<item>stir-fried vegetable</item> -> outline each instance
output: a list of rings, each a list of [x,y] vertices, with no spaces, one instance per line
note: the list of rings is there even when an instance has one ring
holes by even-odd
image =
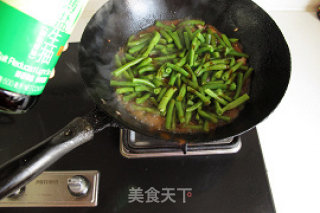
[[[160,116],[165,119],[164,127],[169,130],[174,130],[179,127],[201,130],[208,132],[210,128],[220,122],[229,122],[233,119],[226,115],[227,111],[237,108],[249,100],[249,96],[243,88],[252,73],[253,69],[246,64],[248,55],[239,48],[239,38],[230,38],[225,34],[221,34],[212,27],[201,20],[184,20],[175,25],[156,21],[154,31],[131,36],[125,48],[115,56],[116,69],[112,72],[113,78],[110,82],[111,87],[116,87],[116,93],[121,94],[124,102],[131,102],[133,110],[140,110]]]

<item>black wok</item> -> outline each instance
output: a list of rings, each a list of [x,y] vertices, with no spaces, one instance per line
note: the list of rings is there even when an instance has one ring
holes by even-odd
[[[85,116],[77,118],[56,134],[7,163],[0,168],[0,199],[31,180],[68,152],[93,138],[94,133],[106,127],[115,127],[120,125],[146,135],[160,138],[164,131],[152,130],[146,125],[135,119],[116,101],[114,89],[109,86],[110,72],[114,69],[113,58],[119,47],[124,46],[129,36],[153,24],[155,20],[195,18],[201,19],[214,26],[231,37],[239,37],[244,47],[244,51],[250,55],[250,64],[255,70],[252,80],[250,91],[251,99],[235,121],[228,125],[221,127],[210,133],[183,134],[165,133],[170,135],[170,139],[184,139],[188,141],[208,141],[217,140],[238,135],[251,129],[269,115],[278,105],[285,93],[289,82],[291,65],[288,46],[280,30],[267,13],[250,0],[109,0],[95,15],[88,24],[82,36],[79,53],[80,72],[90,94],[97,104],[97,109]],[[238,32],[233,30],[238,27]]]

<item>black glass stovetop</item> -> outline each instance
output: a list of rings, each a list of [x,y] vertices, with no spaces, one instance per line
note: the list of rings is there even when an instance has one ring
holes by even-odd
[[[0,212],[6,213],[17,212],[47,213],[56,212],[62,213],[67,212],[85,213],[90,212],[115,212],[119,213],[150,212],[156,213],[169,212],[183,212],[251,213],[275,212],[275,209],[269,185],[260,145],[256,130],[254,129],[241,136],[242,148],[237,154],[174,157],[131,159],[124,158],[119,152],[119,129],[108,129],[96,135],[94,140],[78,148],[53,165],[49,170],[99,170],[101,174],[98,207],[83,208],[1,208]],[[0,115],[0,164],[1,164],[54,133],[74,118],[85,114],[94,108],[94,104],[86,92],[78,72],[77,57],[78,44],[73,43],[62,56],[56,68],[56,77],[49,82],[38,104],[25,115]],[[171,188],[175,190],[175,203],[169,200],[162,203],[141,203],[135,202],[129,203],[129,189],[141,187],[145,191],[151,188],[161,191],[166,188]],[[182,193],[178,192],[177,188],[192,188],[192,194],[188,194],[184,204]]]

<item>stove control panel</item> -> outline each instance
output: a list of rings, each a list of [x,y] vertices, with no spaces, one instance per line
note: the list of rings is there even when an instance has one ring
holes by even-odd
[[[61,207],[65,206],[74,207],[92,207],[97,206],[99,181],[99,171],[45,171],[30,183],[0,201],[0,207]]]

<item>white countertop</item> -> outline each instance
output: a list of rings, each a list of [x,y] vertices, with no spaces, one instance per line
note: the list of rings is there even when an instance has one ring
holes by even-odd
[[[318,203],[320,200],[320,174],[318,164],[320,160],[318,134],[320,130],[318,123],[318,119],[320,119],[320,110],[316,109],[320,106],[320,52],[320,43],[318,39],[320,36],[320,22],[314,13],[306,12],[271,11],[269,13],[276,22],[282,31],[287,41],[291,51],[292,61],[292,73],[290,83],[286,94],[278,108],[264,121],[257,127],[264,157],[277,212],[284,213],[307,213],[320,212],[320,206]],[[84,27],[94,12],[92,9],[84,12],[78,24],[70,38],[70,41],[79,41]]]

